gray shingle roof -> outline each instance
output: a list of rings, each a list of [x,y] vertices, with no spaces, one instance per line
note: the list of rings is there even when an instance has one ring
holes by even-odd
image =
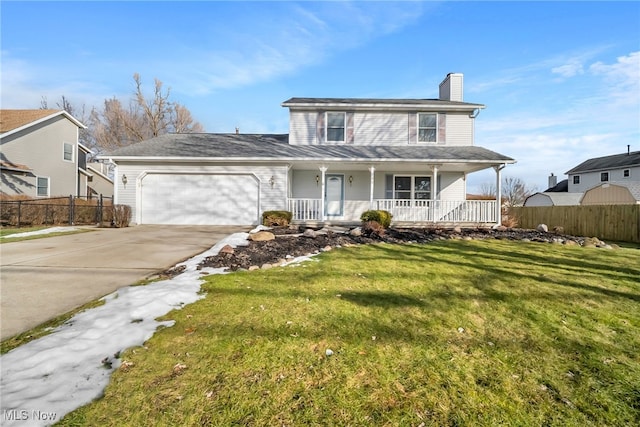
[[[236,161],[249,160],[272,160],[289,161],[318,160],[335,161],[339,160],[354,161],[382,161],[397,160],[401,161],[412,160],[416,161],[513,163],[513,159],[481,147],[473,146],[438,146],[416,145],[394,146],[330,145],[289,145],[287,134],[221,134],[203,133],[201,134],[168,134],[118,149],[101,157],[116,160],[126,158],[200,158]]]
[[[471,109],[480,108],[484,108],[483,104],[470,103],[466,102],[452,101],[437,99],[392,99],[386,98],[382,99],[378,98],[317,98],[293,97],[282,103],[283,107],[302,106],[319,106],[323,105],[330,106],[361,107],[381,105],[390,105],[403,107],[403,106],[416,108],[421,106],[430,105],[438,105],[444,107],[448,106],[453,107],[468,107]]]
[[[567,172],[565,174],[574,174],[587,172],[621,168],[635,166],[640,166],[640,151],[636,151],[634,152],[626,153],[607,156],[589,159],[580,164]]]

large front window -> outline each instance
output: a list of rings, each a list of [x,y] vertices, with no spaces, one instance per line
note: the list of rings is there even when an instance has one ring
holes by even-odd
[[[410,200],[427,200],[431,199],[431,177],[425,176],[394,176],[394,192],[393,199]]]
[[[327,141],[332,142],[345,142],[345,123],[346,113],[342,112],[326,112],[326,131]]]
[[[429,142],[433,143],[437,142],[437,114],[433,113],[418,113],[418,142]]]

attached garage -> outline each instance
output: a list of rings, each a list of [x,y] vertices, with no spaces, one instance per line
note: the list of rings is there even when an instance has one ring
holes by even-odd
[[[240,225],[257,224],[259,217],[259,180],[254,174],[204,174],[172,173],[147,173],[140,181],[140,224],[195,225]]]

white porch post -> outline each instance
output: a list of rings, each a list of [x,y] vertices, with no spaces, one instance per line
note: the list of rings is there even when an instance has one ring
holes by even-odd
[[[507,165],[504,164],[500,165],[494,166],[494,170],[496,171],[496,225],[500,226],[502,222],[501,219],[501,170]]]
[[[374,165],[369,167],[370,175],[370,208],[371,210],[375,209],[374,204],[374,177],[375,169]]]
[[[439,198],[437,182],[438,178],[438,168],[437,164],[432,166],[433,176],[433,199],[436,200]]]
[[[321,215],[320,216],[323,222],[326,220],[325,215],[325,206],[326,202],[325,197],[325,178],[326,172],[328,168],[324,166],[322,166],[319,168],[321,172],[321,200],[320,211]]]
[[[438,173],[438,165],[432,165],[432,170],[433,180],[432,184],[433,202],[431,210],[432,210],[432,221],[435,223],[440,215],[440,210],[438,205],[438,199],[439,195],[437,191],[438,185],[437,187]]]

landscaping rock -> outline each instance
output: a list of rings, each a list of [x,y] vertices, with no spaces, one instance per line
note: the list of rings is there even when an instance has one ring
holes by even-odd
[[[317,234],[313,229],[307,229],[303,232],[302,236],[308,238],[315,238]]]
[[[544,232],[544,233],[548,232],[548,226],[545,224],[539,224],[536,228],[537,231]]]
[[[362,235],[362,231],[361,227],[357,227],[353,229],[348,233],[352,236],[357,237],[363,236]]]
[[[229,245],[226,245],[222,248],[221,248],[219,253],[222,254],[234,254],[235,251],[234,248]]]
[[[265,231],[260,231],[249,235],[248,239],[255,242],[266,241],[274,240],[275,239],[275,235],[271,232]]]

